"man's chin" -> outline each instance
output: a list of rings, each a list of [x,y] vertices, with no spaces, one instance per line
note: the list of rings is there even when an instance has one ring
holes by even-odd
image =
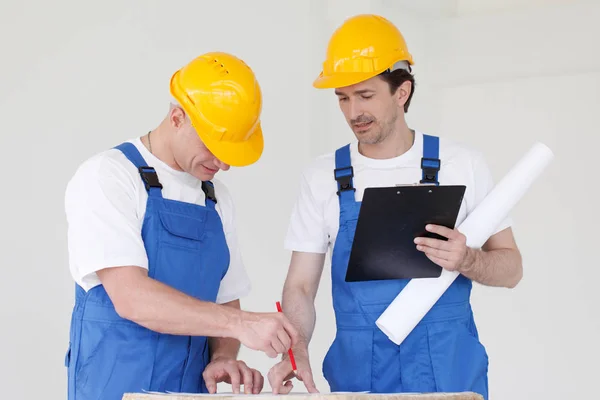
[[[210,169],[202,165],[200,165],[196,170],[194,176],[198,179],[202,180],[203,181],[212,180],[219,171],[219,170]]]
[[[216,173],[207,173],[206,171],[202,171],[198,172],[199,171],[196,171],[192,172],[188,172],[197,179],[201,181],[209,181],[215,178]]]
[[[360,133],[355,132],[355,134],[359,143],[367,145],[370,145],[378,143],[377,137],[374,137],[374,135],[371,135],[364,132],[360,132]]]

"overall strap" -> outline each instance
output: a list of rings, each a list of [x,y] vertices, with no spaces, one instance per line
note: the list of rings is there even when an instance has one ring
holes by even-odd
[[[214,210],[216,205],[217,201],[215,194],[214,185],[211,181],[203,181],[202,184],[202,189],[205,194],[206,199],[205,203],[207,207]]]
[[[137,167],[141,177],[149,196],[162,197],[161,190],[163,186],[159,181],[157,174],[153,167],[148,166],[146,162],[136,147],[131,142],[126,142],[114,147],[119,150]]]
[[[423,134],[423,156],[421,161],[422,177],[420,183],[439,185],[438,177],[438,173],[441,167],[441,163],[439,157],[439,137]]]
[[[350,145],[348,144],[336,150],[335,157],[335,162],[334,177],[337,182],[338,188],[337,194],[340,200],[340,208],[355,202],[354,194],[355,190],[353,186],[353,168],[351,164]]]

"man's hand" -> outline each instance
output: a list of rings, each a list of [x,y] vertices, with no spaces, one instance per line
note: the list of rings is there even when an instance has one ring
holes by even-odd
[[[450,271],[457,271],[461,272],[469,267],[471,258],[471,251],[466,244],[466,238],[462,233],[455,229],[450,229],[446,227],[437,225],[426,225],[427,231],[434,233],[447,238],[447,241],[438,239],[423,237],[417,237],[414,241],[417,245],[418,250],[424,252],[427,257],[432,261],[443,268]]]
[[[231,384],[234,393],[240,393],[240,385],[244,385],[244,393],[249,394],[258,394],[262,391],[264,383],[264,379],[260,372],[254,369],[249,368],[243,361],[224,357],[212,360],[204,370],[203,375],[208,391],[212,394],[216,393],[218,383],[223,382]]]
[[[256,313],[244,312],[240,326],[237,329],[237,339],[248,348],[265,352],[271,358],[277,357],[277,354],[284,354],[291,346],[295,345],[298,339],[298,332],[283,313],[276,312],[272,313]]]
[[[319,393],[315,386],[308,356],[300,352],[294,352],[297,369],[297,374],[294,374],[292,368],[291,363],[287,355],[278,363],[271,368],[268,374],[269,382],[272,388],[273,394],[287,394],[292,390],[293,386],[291,379],[295,376],[298,380],[303,381],[306,388],[309,393]]]

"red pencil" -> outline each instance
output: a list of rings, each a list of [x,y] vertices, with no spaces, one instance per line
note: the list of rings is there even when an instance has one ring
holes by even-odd
[[[294,356],[293,355],[293,354],[291,347],[288,351],[288,353],[291,363],[293,371],[296,375],[297,372],[297,369]],[[278,312],[282,312],[282,310],[281,305],[279,301],[276,302]]]

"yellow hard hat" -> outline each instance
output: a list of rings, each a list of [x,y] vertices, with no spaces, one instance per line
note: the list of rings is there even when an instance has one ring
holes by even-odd
[[[406,61],[410,66],[414,64],[412,56],[409,52],[403,36],[396,26],[383,17],[371,14],[361,14],[348,19],[335,31],[330,39],[322,71],[312,85],[317,88],[337,88],[352,85],[371,78],[383,72],[400,61]]]
[[[232,166],[246,166],[255,162],[261,157],[264,145],[260,117],[262,109],[262,92],[253,72],[240,58],[223,52],[209,52],[198,57],[173,74],[170,83],[170,92],[186,112],[199,136],[208,149],[221,161]]]

